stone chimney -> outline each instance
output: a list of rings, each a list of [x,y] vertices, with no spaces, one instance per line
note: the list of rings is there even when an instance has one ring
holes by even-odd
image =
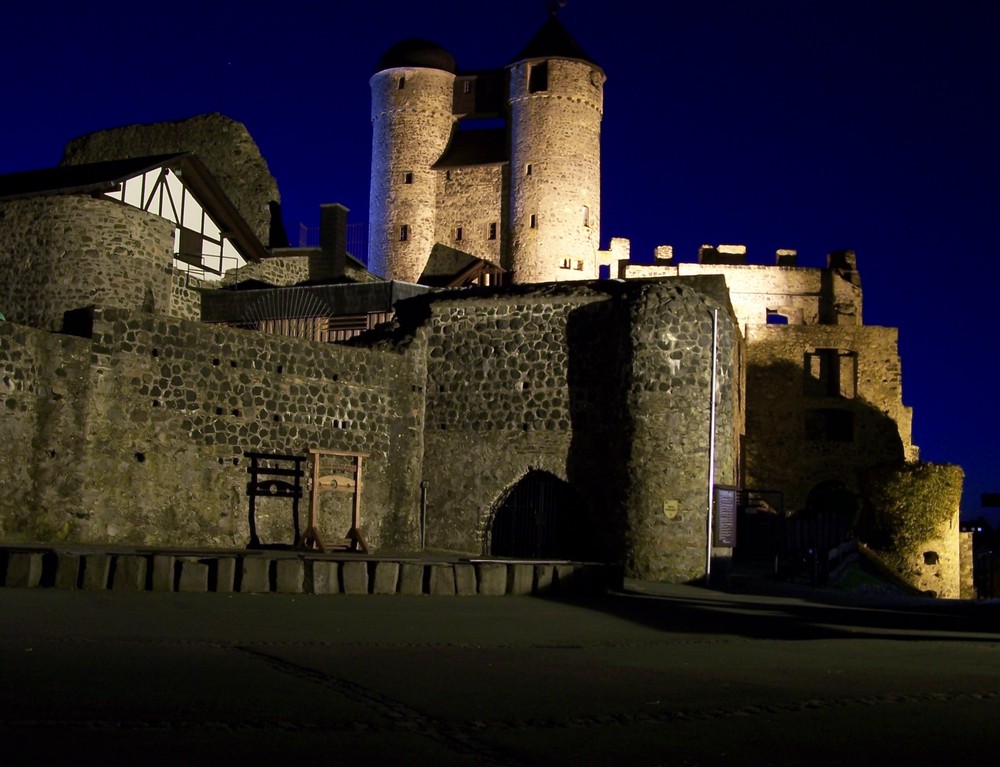
[[[338,203],[320,205],[320,253],[318,258],[311,259],[310,270],[310,281],[330,281],[342,278],[346,269],[348,208]]]

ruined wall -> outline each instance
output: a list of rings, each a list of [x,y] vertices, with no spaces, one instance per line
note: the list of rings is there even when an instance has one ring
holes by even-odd
[[[9,320],[44,329],[59,330],[66,311],[97,304],[167,313],[171,305],[173,288],[171,269],[173,246],[173,225],[160,217],[114,201],[83,196],[67,195],[0,202],[0,309]]]
[[[804,508],[809,491],[821,481],[838,480],[857,491],[856,469],[916,457],[917,449],[911,442],[912,409],[902,404],[901,365],[897,347],[897,329],[872,326],[757,326],[750,326],[747,335],[747,390],[746,487],[779,490],[784,493],[785,507],[790,511]],[[838,372],[821,370],[830,360],[807,356],[823,348],[846,353],[837,356]]]
[[[844,311],[851,321],[839,324],[861,324],[861,302],[860,287],[856,292],[850,280],[844,280],[831,270],[813,268],[766,265],[730,265],[691,263],[684,262],[671,265],[652,265],[628,264],[625,269],[626,279],[641,278],[707,275],[722,275],[726,278],[732,304],[740,325],[746,333],[747,325],[766,324],[769,310],[786,318],[789,325],[815,325],[827,321],[833,303],[847,301],[851,306]]]
[[[451,169],[437,172],[437,197],[438,203],[435,233],[436,242],[478,257],[497,265],[501,264],[501,245],[505,226],[502,210],[506,192],[504,165],[486,165]],[[457,230],[460,226],[462,230],[462,240],[457,239]],[[491,224],[495,226],[493,239],[489,238]]]
[[[282,287],[294,285],[309,279],[310,271],[310,255],[307,251],[299,255],[270,258],[254,263],[249,263],[240,268],[228,271],[221,281],[222,285],[236,284],[249,280],[256,280],[278,287]]]
[[[418,333],[428,349],[424,478],[429,484],[427,539],[429,547],[476,553],[489,549],[488,532],[497,506],[514,484],[531,471],[545,471],[568,483],[575,497],[574,514],[595,532],[595,556],[625,563],[630,575],[660,580],[687,581],[704,573],[708,470],[708,407],[712,308],[721,308],[718,483],[734,482],[736,469],[737,411],[736,335],[728,307],[690,287],[673,284],[595,283],[576,287],[550,286],[503,292],[503,300],[493,300],[489,291],[431,296],[406,302],[399,307],[402,322],[412,321],[406,314],[426,312]],[[666,500],[677,500],[679,512],[668,519],[662,511]]]
[[[422,369],[412,359],[392,352],[350,349],[215,327],[141,313],[108,309],[96,313],[93,340],[63,338],[9,323],[0,323],[0,370],[7,417],[0,419],[0,437],[5,444],[25,446],[23,451],[5,451],[0,468],[0,528],[6,540],[49,540],[199,546],[243,546],[248,542],[245,451],[303,454],[310,447],[370,452],[364,475],[363,532],[373,546],[404,548],[415,545],[422,427]],[[290,508],[284,501],[279,508],[265,508],[260,519],[263,540],[291,542]],[[320,529],[342,534],[347,507],[334,510],[340,517]]]
[[[127,126],[92,133],[75,139],[67,144],[61,165],[76,165],[102,161],[183,152],[194,152],[209,170],[262,243],[269,243],[271,216],[268,202],[281,202],[278,186],[258,148],[244,125],[220,114],[205,114],[179,121]]]

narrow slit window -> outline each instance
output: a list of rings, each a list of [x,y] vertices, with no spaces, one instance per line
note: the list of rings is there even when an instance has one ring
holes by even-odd
[[[531,229],[537,228],[537,218],[536,214],[530,214],[529,225]]]
[[[488,240],[497,240],[497,226],[496,222],[491,222],[488,226]]]
[[[405,224],[400,226],[399,233],[399,242],[405,242],[409,240],[409,226]]]
[[[408,185],[413,183],[413,172],[404,172],[403,177],[403,182]]]
[[[458,226],[455,230],[455,240],[460,243],[463,239],[464,231],[462,226]]]
[[[590,210],[589,206],[584,205],[582,208],[583,223],[584,227],[590,227]]]
[[[399,91],[405,89],[406,80],[405,76],[400,76],[397,82],[397,87]]]
[[[532,176],[533,172],[533,166],[531,163],[527,163],[525,167],[525,176]]]

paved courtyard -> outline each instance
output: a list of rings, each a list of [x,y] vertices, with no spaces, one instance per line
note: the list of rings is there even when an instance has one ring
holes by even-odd
[[[995,762],[1000,744],[1000,607],[993,604],[835,597],[806,591],[761,595],[724,593],[695,587],[632,584],[630,593],[565,602],[526,597],[491,598],[71,592],[52,589],[0,589],[0,751],[10,764],[70,757],[80,764],[334,763],[432,765],[738,765],[930,763],[933,758],[968,764]]]

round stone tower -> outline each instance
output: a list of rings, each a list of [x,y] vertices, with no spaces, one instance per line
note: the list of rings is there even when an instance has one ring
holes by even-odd
[[[539,32],[510,65],[508,101],[510,113],[510,267],[513,282],[526,283],[597,278],[597,255],[600,239],[600,133],[605,75],[602,69],[587,56],[553,14]]]
[[[452,111],[456,62],[448,52],[433,43],[420,40],[408,40],[391,47],[379,60],[376,73],[371,77],[373,138],[370,197],[369,270],[387,279],[416,282],[423,271],[435,242],[436,183],[431,167],[447,147],[453,124]]]

